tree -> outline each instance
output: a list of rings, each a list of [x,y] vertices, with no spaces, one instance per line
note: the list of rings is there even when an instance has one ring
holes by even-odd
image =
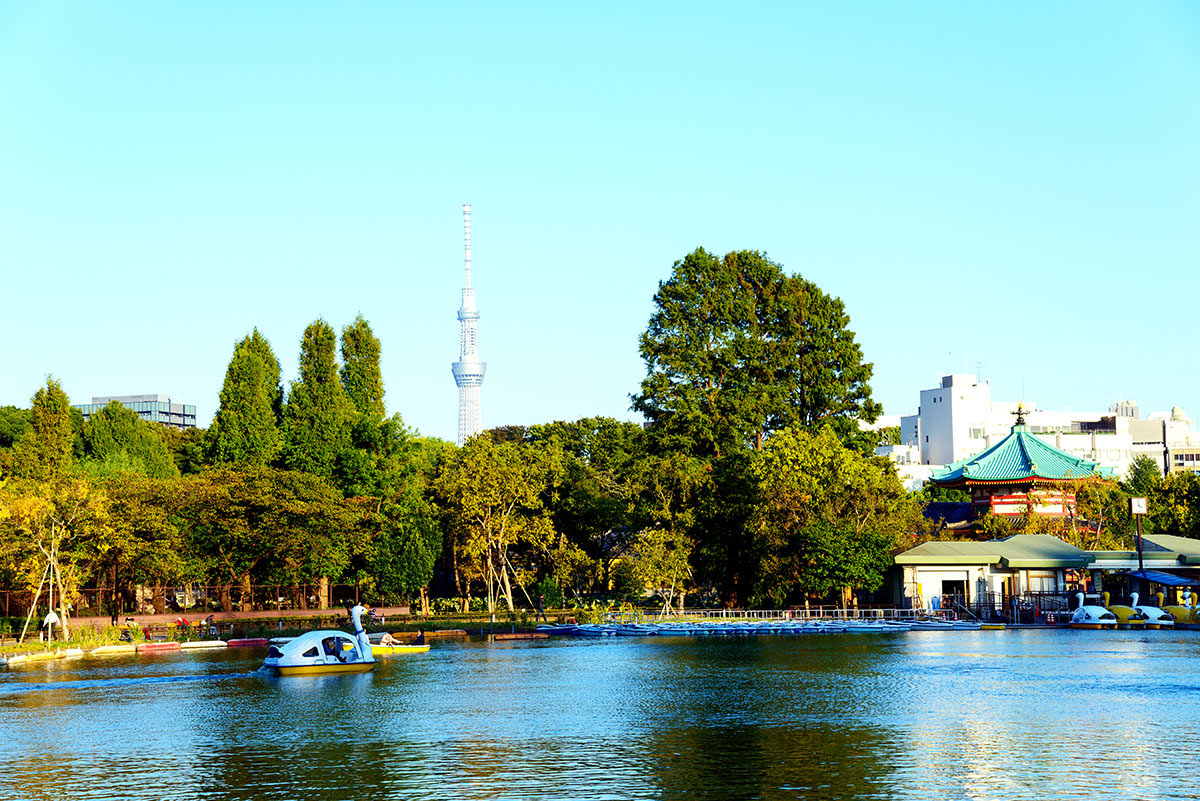
[[[83,436],[86,454],[99,471],[137,472],[155,478],[170,478],[179,474],[166,444],[155,429],[162,427],[142,420],[136,413],[117,401],[111,401],[108,405],[92,414],[84,429]]]
[[[1159,490],[1163,477],[1160,469],[1153,459],[1143,453],[1133,459],[1122,483],[1126,491],[1135,497],[1147,497]]]
[[[78,476],[56,476],[48,480],[23,483],[0,498],[0,528],[4,532],[5,548],[22,567],[29,589],[40,591],[44,580],[49,582],[51,597],[57,589],[60,620],[64,637],[69,637],[69,605],[80,583],[80,550],[86,546],[85,537],[95,537],[109,522],[107,499],[88,479]]]
[[[33,397],[30,415],[30,426],[15,447],[14,468],[18,475],[39,480],[47,480],[62,476],[72,465],[76,436],[70,403],[59,382],[52,377],[47,380],[46,386],[38,390]]]
[[[183,479],[185,495],[179,511],[179,521],[190,551],[204,556],[208,570],[220,585],[222,607],[232,609],[232,587],[250,583],[252,577],[271,573],[290,583],[340,577],[366,545],[367,535],[358,512],[345,503],[340,493],[326,480],[316,475],[263,468],[241,469],[221,468]]]
[[[755,459],[753,470],[760,486],[761,504],[751,526],[756,534],[759,570],[755,587],[755,597],[781,603],[796,591],[823,595],[837,587],[876,590],[891,564],[891,550],[909,530],[921,526],[921,505],[909,498],[888,461],[864,456],[843,446],[830,426],[813,433],[791,428],[777,433]]]
[[[30,411],[13,406],[0,406],[0,448],[12,448],[21,438],[30,427]]]
[[[508,443],[496,444],[488,436],[475,436],[451,455],[434,484],[437,499],[448,518],[451,550],[459,593],[465,604],[468,594],[460,571],[473,570],[486,588],[488,611],[494,611],[502,598],[510,610],[514,608],[513,581],[522,578],[517,574],[523,564],[514,565],[514,548],[524,545],[542,553],[552,547],[554,531],[543,501],[546,488],[557,481],[554,458],[542,449]]]
[[[384,392],[380,366],[381,343],[374,335],[368,322],[359,314],[351,325],[343,327],[341,343],[342,362],[341,373],[342,386],[349,403],[358,414],[378,422],[385,417]]]
[[[266,339],[256,330],[236,344],[220,395],[219,407],[205,437],[207,456],[211,463],[262,466],[272,463],[280,452],[282,441],[279,429],[279,406],[281,398],[279,365]]]
[[[707,457],[746,447],[761,449],[768,435],[789,426],[808,427],[832,424],[843,437],[858,433],[857,419],[873,422],[881,408],[872,400],[868,384],[873,366],[864,362],[842,303],[798,276],[790,276],[758,251],[738,251],[719,259],[700,248],[675,264],[671,279],[661,283],[654,299],[655,309],[639,347],[648,371],[632,406],[650,419],[663,445]]]
[[[330,477],[333,473],[338,455],[350,445],[350,411],[339,376],[336,358],[336,337],[332,328],[323,320],[316,320],[305,329],[301,345],[298,379],[292,383],[284,414],[284,461],[290,469]]]

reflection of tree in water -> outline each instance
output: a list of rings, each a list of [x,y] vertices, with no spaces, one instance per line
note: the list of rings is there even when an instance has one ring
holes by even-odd
[[[864,677],[869,683],[871,646],[863,639],[861,661],[846,656],[856,646],[841,638],[835,643],[818,636],[696,641],[672,650],[672,667],[679,678],[670,690],[646,746],[657,789],[655,795],[665,798],[803,798],[888,797],[890,755],[899,745],[893,732],[855,721],[870,703],[847,692],[852,684],[862,694]],[[876,708],[864,716],[869,720],[879,714]]]
[[[649,746],[657,758],[651,762],[658,787],[655,795],[664,798],[851,798],[888,797],[889,773],[883,756],[891,748],[890,735],[874,728],[826,725],[809,728],[782,728],[771,726],[741,725],[668,729]]]

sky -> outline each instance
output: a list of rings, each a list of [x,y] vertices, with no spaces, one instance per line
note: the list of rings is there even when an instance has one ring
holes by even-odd
[[[76,404],[100,395],[160,393],[197,406],[202,425],[211,420],[234,343],[256,327],[269,339],[291,382],[304,326],[321,317],[338,330],[362,313],[382,342],[386,405],[422,434],[455,439],[458,400],[449,365],[458,357],[457,311],[463,276],[462,203],[472,204],[473,278],[479,309],[484,427],[605,415],[624,419],[646,369],[637,351],[660,280],[691,250],[756,250],[843,300],[886,414],[915,413],[919,392],[950,372],[980,373],[998,400],[1027,399],[1046,409],[1098,410],[1130,397],[1147,413],[1177,405],[1200,416],[1196,313],[1200,268],[1200,4],[1159,2],[588,3],[0,2],[0,404],[24,406],[52,374]]]

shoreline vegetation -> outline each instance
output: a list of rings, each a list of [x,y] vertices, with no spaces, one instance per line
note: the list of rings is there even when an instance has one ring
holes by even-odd
[[[638,341],[647,376],[629,397],[646,425],[600,417],[489,429],[459,446],[410,430],[398,413],[387,417],[380,368],[381,344],[361,315],[339,331],[318,318],[301,334],[298,376],[285,391],[273,347],[256,329],[235,344],[210,427],[179,431],[146,421],[116,401],[84,420],[52,376],[25,409],[0,407],[0,583],[10,615],[36,604],[38,624],[51,605],[70,635],[74,618],[179,613],[185,617],[246,608],[330,609],[342,602],[333,587],[352,585],[363,601],[382,606],[408,605],[426,615],[513,614],[518,609],[577,607],[576,616],[618,606],[777,608],[827,601],[840,606],[890,602],[876,597],[896,551],[947,534],[923,513],[930,500],[961,500],[950,491],[906,493],[891,462],[872,453],[897,432],[869,428],[881,411],[869,388],[873,365],[865,360],[843,302],[753,250],[714,255],[700,248],[675,263],[653,298],[653,314]],[[1190,474],[1160,478],[1140,463],[1126,488],[1106,484],[1094,503],[1116,508],[1126,490],[1153,497],[1147,527],[1188,536],[1200,536],[1200,480]],[[1046,528],[1044,519],[983,520],[989,536]],[[1116,542],[1129,538],[1128,522],[1111,515],[1105,532]],[[207,587],[200,606],[176,590]]]

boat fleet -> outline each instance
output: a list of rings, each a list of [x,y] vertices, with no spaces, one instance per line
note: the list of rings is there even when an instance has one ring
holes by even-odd
[[[876,633],[891,633],[913,631],[938,631],[1004,629],[1004,624],[991,624],[974,621],[957,621],[932,619],[894,620],[758,620],[717,620],[654,622],[613,622],[601,624],[559,625],[542,624],[537,627],[537,631],[548,635],[590,638],[611,637],[686,636],[741,636]]]
[[[1069,625],[1073,629],[1123,629],[1134,630],[1188,628],[1200,629],[1200,610],[1192,606],[1190,592],[1184,592],[1183,604],[1161,607],[1163,595],[1158,596],[1158,606],[1139,603],[1139,593],[1132,592],[1128,604],[1110,603],[1108,592],[1102,595],[1103,604],[1088,604],[1084,593],[1077,593],[1078,605],[1071,615]]]

